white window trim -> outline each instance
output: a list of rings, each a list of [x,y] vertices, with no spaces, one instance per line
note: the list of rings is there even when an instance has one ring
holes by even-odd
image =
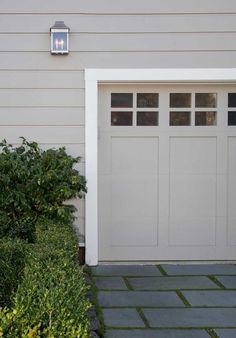
[[[236,68],[229,68],[215,69],[211,68],[195,69],[85,69],[85,148],[86,170],[86,176],[88,191],[86,198],[85,229],[86,233],[86,263],[89,265],[98,265],[98,131],[98,83],[115,82],[119,83],[132,82],[173,82],[177,82],[222,83],[229,83],[236,82]]]

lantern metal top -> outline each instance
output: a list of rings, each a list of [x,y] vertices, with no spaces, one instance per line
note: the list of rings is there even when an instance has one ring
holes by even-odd
[[[54,25],[50,28],[50,30],[55,29],[60,29],[58,30],[62,29],[66,29],[69,30],[69,27],[64,24],[64,21],[56,21]]]

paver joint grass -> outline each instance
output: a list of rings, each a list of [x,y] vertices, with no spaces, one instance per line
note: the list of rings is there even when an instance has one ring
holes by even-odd
[[[133,291],[134,290],[127,277],[123,277],[124,282],[128,290]]]
[[[168,276],[167,272],[165,270],[161,265],[157,265],[157,267],[160,272],[163,276]]]
[[[186,307],[191,307],[191,305],[180,290],[176,290],[176,293],[179,297]]]
[[[142,309],[140,308],[136,308],[137,311],[139,315],[143,321],[145,325],[146,328],[150,328],[150,326],[148,321],[144,314]]]
[[[209,275],[208,278],[218,286],[222,289],[226,289],[224,285],[214,276],[213,275]]]
[[[213,329],[208,329],[206,330],[210,337],[213,338],[219,338],[219,337]]]

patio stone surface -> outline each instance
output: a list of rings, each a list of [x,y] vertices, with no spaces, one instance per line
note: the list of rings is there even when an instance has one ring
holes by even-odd
[[[144,314],[148,321],[151,327],[184,327],[188,328],[189,327],[193,328],[200,327],[236,327],[236,308],[187,308],[183,309],[143,309]]]
[[[101,266],[92,267],[92,272],[94,276],[161,276],[161,274],[157,267],[154,265],[99,265]]]
[[[112,327],[145,327],[145,325],[143,321],[136,310],[134,309],[103,309],[103,313],[104,319],[106,325]]]
[[[103,265],[91,268],[91,272],[97,289],[97,298],[103,317],[106,332],[104,337],[109,338],[214,338],[236,338],[236,266],[232,264],[186,264],[180,265],[162,264],[158,266],[154,265]]]
[[[209,338],[209,336],[207,332],[203,330],[149,330],[151,329],[143,330],[139,330],[136,329],[132,330],[108,330],[106,334],[106,338]]]
[[[184,291],[182,292],[185,297],[192,306],[229,306],[236,307],[236,291],[225,291],[221,290],[219,291]]]
[[[233,264],[194,264],[178,265],[164,264],[166,265],[162,265],[163,269],[166,271],[168,275],[213,275],[217,274],[222,275],[236,275],[236,266]]]
[[[215,331],[217,334],[219,338],[235,338],[236,336],[236,329],[216,329]]]
[[[171,291],[169,292],[163,292],[127,291],[102,291],[98,293],[98,298],[99,304],[103,307],[172,307],[174,306],[183,307],[184,305],[180,298],[178,297],[176,293]]]
[[[136,290],[158,290],[179,289],[219,289],[219,286],[212,282],[208,277],[202,276],[198,277],[198,276],[183,277],[180,276],[176,277],[157,277],[135,278],[128,278],[129,284]]]
[[[125,283],[123,278],[119,277],[96,277],[95,280],[96,287],[99,289],[107,289],[118,290],[116,289],[123,290],[127,290],[127,287]]]
[[[215,276],[217,279],[218,280],[227,288],[236,289],[236,276]]]

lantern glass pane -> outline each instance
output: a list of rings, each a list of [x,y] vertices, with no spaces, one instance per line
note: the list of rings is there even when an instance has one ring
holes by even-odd
[[[68,50],[67,41],[67,33],[65,32],[53,32],[53,50],[56,51],[61,52],[66,51]]]

